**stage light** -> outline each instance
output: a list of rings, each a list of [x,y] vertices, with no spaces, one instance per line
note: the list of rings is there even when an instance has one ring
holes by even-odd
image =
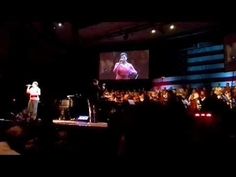
[[[155,34],[156,32],[155,28],[154,30],[153,28],[151,31],[152,34]]]
[[[169,28],[172,30],[176,27],[172,24],[172,26],[171,24]]]
[[[58,27],[62,27],[62,23],[58,23]]]
[[[202,113],[201,116],[203,117],[207,114],[204,113]]]
[[[208,113],[207,112],[206,117],[212,117],[212,114]]]
[[[195,117],[199,117],[200,115],[201,114],[197,113],[196,112]]]

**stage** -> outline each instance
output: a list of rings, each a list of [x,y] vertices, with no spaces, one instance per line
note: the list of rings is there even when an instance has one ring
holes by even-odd
[[[99,128],[108,128],[108,124],[105,122],[98,122],[94,123],[90,122],[79,121],[71,120],[62,120],[54,119],[53,122],[54,124],[59,125],[65,125],[79,127],[84,127]]]
[[[99,129],[103,130],[108,128],[108,123],[106,122],[96,122],[96,123],[84,121],[72,120],[65,120],[53,119],[51,125],[63,127],[73,128],[94,129]],[[4,129],[11,127],[9,126],[18,125],[36,125],[40,126],[44,124],[43,123],[41,119],[35,122],[20,121],[5,119],[1,118],[0,121],[0,126],[1,130],[6,130]],[[3,128],[4,127],[6,128]]]

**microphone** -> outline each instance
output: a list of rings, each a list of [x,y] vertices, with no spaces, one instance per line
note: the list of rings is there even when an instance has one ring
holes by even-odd
[[[67,95],[67,98],[75,97],[75,95]]]
[[[29,87],[27,86],[31,86],[31,84],[27,84],[26,86]]]
[[[119,61],[119,65],[120,64],[124,63],[124,60],[120,59]]]

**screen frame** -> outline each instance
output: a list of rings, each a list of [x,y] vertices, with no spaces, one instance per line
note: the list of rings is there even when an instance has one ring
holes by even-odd
[[[98,76],[97,78],[102,81],[114,81],[131,80],[149,80],[150,78],[150,49],[148,48],[143,48],[139,49],[134,49],[118,50],[110,50],[100,51],[98,54],[98,63],[99,61],[98,68]],[[130,52],[146,52],[148,53],[147,64],[146,62],[147,66],[146,64],[147,70],[146,77],[144,77],[140,78],[138,73],[138,77],[135,79],[108,79],[101,77],[101,55],[105,53],[110,53],[119,54],[121,53],[124,52],[128,54],[128,57]],[[114,67],[115,61],[114,63],[113,61],[113,69]],[[128,59],[129,61],[129,56]]]

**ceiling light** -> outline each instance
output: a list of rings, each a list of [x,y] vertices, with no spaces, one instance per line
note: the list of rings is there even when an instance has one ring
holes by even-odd
[[[169,28],[172,30],[176,27],[172,24],[172,26],[171,24]]]
[[[62,23],[58,23],[58,27],[62,27]]]
[[[154,30],[153,28],[151,31],[152,34],[155,34],[156,32],[155,28]]]

